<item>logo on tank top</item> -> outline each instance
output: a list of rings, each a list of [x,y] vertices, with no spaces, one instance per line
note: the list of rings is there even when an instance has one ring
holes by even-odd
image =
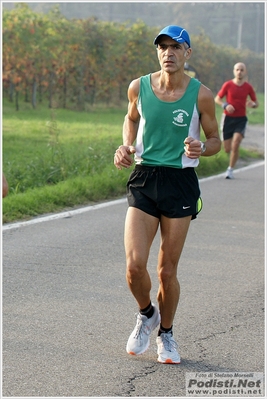
[[[173,121],[172,123],[180,127],[185,127],[189,125],[184,121],[189,117],[189,116],[188,112],[183,109],[178,109],[173,111],[174,116],[173,117]]]

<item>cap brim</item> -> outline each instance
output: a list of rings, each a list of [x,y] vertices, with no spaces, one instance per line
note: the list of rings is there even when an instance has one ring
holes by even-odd
[[[167,34],[161,34],[157,36],[154,40],[154,45],[158,44],[159,39],[163,36],[167,36],[171,38],[171,39],[176,41],[178,43],[184,43],[186,42],[189,46],[190,47],[189,43],[187,43],[187,41],[182,38],[181,38],[178,40],[174,39],[174,38]]]

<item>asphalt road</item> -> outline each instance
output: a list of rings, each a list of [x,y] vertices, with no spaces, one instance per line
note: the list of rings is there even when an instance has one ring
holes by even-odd
[[[265,153],[266,145],[265,125],[252,125],[248,122],[246,129],[245,136],[241,143],[241,147],[243,147],[250,150],[256,151],[263,154]]]
[[[186,372],[264,372],[264,162],[259,162],[237,171],[235,180],[227,180],[221,175],[200,181],[204,207],[197,220],[192,222],[179,267],[179,276],[181,287],[181,297],[174,324],[174,335],[178,342],[182,361],[180,365],[162,365],[156,362],[156,330],[152,335],[150,349],[144,354],[135,358],[125,352],[127,339],[135,324],[136,305],[126,285],[123,240],[124,221],[127,205],[124,199],[84,209],[82,213],[65,213],[51,220],[40,218],[33,223],[5,226],[3,232],[3,302],[2,324],[3,328],[2,361],[3,370],[2,397],[143,397],[185,396],[185,384]],[[157,285],[156,266],[159,237],[157,236],[152,248],[148,266],[152,280],[152,300],[156,301]]]

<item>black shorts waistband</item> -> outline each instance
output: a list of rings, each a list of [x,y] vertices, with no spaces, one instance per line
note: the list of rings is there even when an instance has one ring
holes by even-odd
[[[144,165],[136,164],[134,170],[138,171],[157,172],[163,172],[161,171],[171,172],[178,173],[176,174],[183,173],[181,174],[191,173],[195,171],[195,168],[191,167],[183,168],[176,168],[168,166],[160,166]]]

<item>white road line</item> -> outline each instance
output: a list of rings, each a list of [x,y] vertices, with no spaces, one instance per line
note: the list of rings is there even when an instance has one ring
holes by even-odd
[[[8,224],[4,224],[2,227],[2,231],[19,228],[24,226],[31,225],[48,221],[70,217],[79,214],[107,207],[124,203],[126,203],[126,197],[121,199],[107,202],[80,208],[75,210],[67,211],[59,213],[36,218],[31,220]],[[256,162],[249,165],[245,167],[241,168],[235,170],[235,174],[264,165],[265,161],[259,161],[261,162]],[[200,179],[199,180],[202,184],[206,181],[214,180],[225,176],[225,171],[224,173]]]

